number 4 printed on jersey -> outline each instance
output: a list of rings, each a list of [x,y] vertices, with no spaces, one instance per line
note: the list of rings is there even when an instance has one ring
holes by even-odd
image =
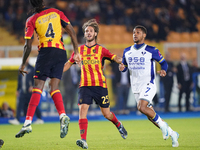
[[[49,23],[48,28],[46,32],[45,36],[48,37],[54,38],[55,34],[53,28],[52,23]]]

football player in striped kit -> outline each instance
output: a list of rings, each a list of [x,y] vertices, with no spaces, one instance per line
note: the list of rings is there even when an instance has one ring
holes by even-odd
[[[113,112],[110,112],[110,104],[108,96],[108,92],[106,83],[106,79],[103,73],[102,66],[103,62],[102,62],[104,57],[114,61],[119,64],[122,62],[122,58],[115,55],[111,53],[105,48],[98,44],[97,43],[97,37],[99,32],[99,28],[98,24],[95,19],[91,19],[83,25],[84,38],[86,39],[86,43],[78,48],[79,52],[81,56],[81,79],[79,89],[78,103],[79,107],[79,124],[81,139],[76,141],[76,144],[84,149],[89,148],[86,142],[88,122],[87,115],[89,107],[93,102],[93,99],[99,106],[104,117],[113,123],[117,128],[121,134],[122,138],[127,139],[127,132],[121,122],[118,120]],[[65,65],[63,71],[67,71],[75,62],[73,58],[73,52],[72,55],[68,62]]]
[[[63,102],[62,96],[58,87],[60,80],[62,76],[63,68],[67,58],[66,52],[64,46],[62,39],[62,27],[64,28],[71,38],[74,49],[74,54],[75,52],[74,59],[80,64],[80,55],[78,51],[78,44],[75,32],[67,17],[65,16],[63,12],[57,9],[44,7],[43,0],[29,0],[29,1],[33,8],[33,15],[27,19],[26,23],[25,36],[25,43],[23,56],[21,65],[19,71],[22,75],[28,72],[24,70],[26,61],[31,51],[32,42],[34,30],[35,30],[39,38],[39,42],[38,49],[39,53],[37,57],[36,65],[35,66],[34,85],[26,116],[26,119],[22,128],[15,136],[17,138],[24,136],[24,134],[28,133],[32,131],[31,123],[37,106],[38,106],[44,85],[47,77],[51,78],[51,85],[50,94],[53,100],[60,118],[60,137],[64,138],[68,132],[68,128],[70,120],[70,118],[66,115],[64,107]]]

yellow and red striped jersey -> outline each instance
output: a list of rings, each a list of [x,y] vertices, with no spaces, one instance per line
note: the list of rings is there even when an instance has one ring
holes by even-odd
[[[115,55],[111,53],[105,48],[97,44],[93,45],[95,46],[89,47],[86,45],[80,45],[78,49],[81,56],[81,74],[80,87],[85,86],[100,86],[106,88],[107,88],[106,81],[106,79],[103,73],[102,66],[102,61],[103,57],[106,57],[112,60],[117,55]],[[69,62],[73,64],[76,61],[73,59],[74,53],[72,53],[71,57],[69,60]]]
[[[70,24],[69,20],[68,19],[64,14],[63,12],[58,10],[59,9],[51,8],[45,8],[44,10],[39,13],[36,13],[27,19],[26,24],[25,35],[25,39],[31,39],[35,30],[38,36],[39,40],[39,44],[38,48],[40,49],[42,47],[54,47],[62,49],[64,49],[64,45],[61,39],[62,39],[62,27],[66,27],[66,25]]]

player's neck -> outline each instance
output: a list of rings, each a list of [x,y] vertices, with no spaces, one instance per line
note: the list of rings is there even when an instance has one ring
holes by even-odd
[[[141,43],[136,43],[133,45],[143,45],[145,43],[143,42]]]
[[[144,43],[144,40],[140,41],[139,41],[136,43],[135,44],[139,45]]]
[[[89,47],[91,47],[95,45],[96,43],[96,41],[94,40],[92,41],[86,41],[86,42],[85,46],[86,45]]]
[[[136,43],[135,42],[134,47],[137,49],[141,48],[144,44],[145,43],[138,44],[140,43]]]

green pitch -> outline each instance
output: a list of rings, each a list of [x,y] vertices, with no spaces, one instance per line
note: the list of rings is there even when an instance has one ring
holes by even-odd
[[[179,143],[179,148],[172,148],[170,138],[166,141],[162,139],[162,134],[160,130],[147,120],[136,120],[122,121],[124,125],[128,132],[128,138],[125,140],[121,137],[117,129],[111,122],[107,121],[89,121],[88,130],[87,142],[90,150],[169,150],[173,149],[182,150],[200,150],[200,117],[195,119],[165,119],[171,127],[180,134]],[[8,125],[0,125],[0,139],[3,139],[5,143],[2,150],[77,150],[81,149],[76,144],[76,140],[80,138],[79,131],[78,122],[71,122],[69,126],[69,133],[65,138],[61,139],[59,131],[60,127],[59,123],[48,123],[41,125],[32,125],[33,130],[31,134],[26,134],[21,138],[15,138],[15,134],[20,130],[22,125],[18,126]]]

